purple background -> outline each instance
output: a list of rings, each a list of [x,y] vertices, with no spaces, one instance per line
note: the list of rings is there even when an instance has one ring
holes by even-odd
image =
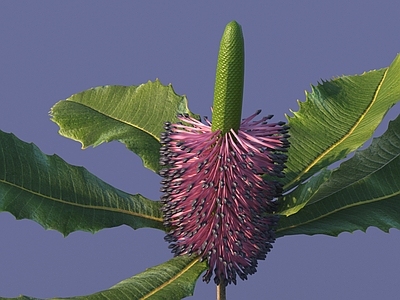
[[[243,117],[262,107],[265,115],[273,113],[276,120],[284,118],[283,114],[298,109],[296,99],[304,100],[304,91],[321,79],[327,79],[344,74],[350,75],[388,66],[400,50],[400,6],[394,1],[338,1],[278,1],[274,4],[265,1],[233,1],[39,1],[0,1],[0,129],[17,135],[22,140],[35,143],[47,154],[57,153],[69,163],[83,166],[102,179],[118,188],[131,193],[140,193],[152,199],[158,199],[160,177],[142,167],[140,160],[120,143],[115,142],[82,151],[78,143],[59,136],[57,126],[49,120],[48,111],[56,102],[82,90],[105,84],[136,85],[158,77],[164,84],[172,83],[177,94],[187,94],[192,112],[210,116],[216,61],[219,41],[226,23],[236,19],[243,27],[246,51],[245,95]],[[63,297],[88,294],[105,289],[152,266],[168,260],[171,256],[161,231],[150,229],[133,230],[126,226],[103,230],[95,234],[76,232],[65,238],[58,232],[44,230],[40,225],[28,220],[17,221],[8,213],[0,213],[0,297],[15,297],[21,294],[37,297]],[[325,236],[291,236],[278,239],[267,259],[259,264],[258,272],[247,281],[228,288],[228,299],[397,299],[400,289],[400,231],[391,230],[389,235],[371,227],[367,232],[343,233],[337,238]],[[198,281],[193,299],[215,299],[215,286]]]

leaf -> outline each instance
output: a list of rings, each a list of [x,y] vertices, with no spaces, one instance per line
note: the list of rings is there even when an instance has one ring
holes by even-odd
[[[124,280],[107,290],[95,293],[91,295],[56,299],[68,299],[107,300],[111,299],[128,300],[142,299],[153,300],[160,300],[164,299],[177,300],[193,295],[195,285],[198,278],[207,267],[206,262],[199,262],[198,258],[186,256],[178,256],[160,265],[150,268],[143,272],[128,279]],[[15,299],[36,299],[23,296],[24,298],[12,298]]]
[[[374,226],[386,232],[391,228],[400,228],[400,116],[390,122],[388,129],[381,137],[373,139],[372,144],[366,149],[355,153],[354,157],[342,163],[339,168],[333,171],[328,180],[324,183],[306,200],[302,199],[299,201],[307,201],[307,205],[295,214],[281,218],[277,232],[278,236],[297,234],[325,234],[335,236],[344,231],[351,232],[358,230],[364,231],[370,226]],[[295,190],[287,197],[303,193]],[[307,189],[307,184],[300,186],[301,189]]]
[[[68,138],[81,142],[83,148],[90,146],[96,146],[102,143],[116,140],[125,144],[128,149],[136,153],[142,160],[145,167],[157,173],[160,169],[159,161],[160,135],[164,130],[165,121],[178,122],[177,115],[186,113],[198,118],[189,111],[186,97],[177,95],[171,85],[163,86],[158,79],[154,82],[149,82],[136,86],[102,86],[83,91],[57,103],[52,108],[50,114],[54,122],[58,124],[60,128],[59,133]]]
[[[160,202],[152,201],[138,194],[131,195],[114,188],[93,175],[83,168],[69,165],[56,155],[49,156],[44,154],[33,144],[25,143],[14,136],[0,131],[0,211],[7,211],[11,213],[18,219],[28,218],[35,221],[47,229],[55,229],[66,235],[75,230],[81,230],[94,232],[104,228],[114,227],[124,224],[128,225],[135,229],[145,227],[150,227],[164,230]]]
[[[331,170],[324,169],[311,178],[306,182],[299,185],[296,189],[289,193],[279,198],[279,207],[278,214],[282,215],[289,216],[296,213],[305,207],[315,193],[317,193],[323,183],[327,181],[331,174]]]
[[[358,148],[371,137],[374,131],[390,108],[400,99],[400,56],[399,54],[388,68],[368,72],[361,75],[340,77],[312,87],[312,93],[306,93],[306,102],[299,102],[299,112],[293,112],[294,117],[288,117],[290,129],[290,141],[291,145],[288,151],[288,156],[286,176],[282,181],[285,185],[285,190],[292,188],[305,180],[323,168],[345,157],[351,152]]]

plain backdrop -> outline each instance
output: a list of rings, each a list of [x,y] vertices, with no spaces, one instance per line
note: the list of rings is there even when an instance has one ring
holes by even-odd
[[[60,136],[56,124],[50,121],[48,111],[58,101],[89,88],[105,84],[136,85],[159,78],[163,84],[172,83],[177,94],[187,94],[192,112],[210,117],[216,62],[220,38],[226,24],[233,19],[242,25],[245,39],[246,67],[243,117],[261,108],[264,114],[275,114],[274,120],[284,120],[284,114],[298,109],[297,100],[305,101],[304,90],[310,90],[310,84],[344,74],[351,75],[388,66],[400,50],[400,5],[393,1],[127,1],[0,1],[0,130],[14,133],[22,140],[35,143],[46,154],[56,153],[71,164],[83,166],[103,180],[126,192],[139,193],[156,201],[159,197],[159,177],[143,167],[139,158],[117,141],[81,151],[80,144]],[[40,298],[85,295],[106,289],[120,281],[172,257],[161,231],[153,229],[134,230],[126,226],[102,230],[97,233],[75,232],[64,238],[59,232],[48,230],[29,220],[16,221],[11,214],[4,212],[0,214],[0,297],[15,297],[22,294]],[[298,235],[279,238],[265,261],[260,262],[258,272],[246,281],[228,287],[227,293],[230,300],[245,299],[398,299],[400,292],[400,232],[393,228],[389,234],[371,227],[367,232],[341,233],[339,237]],[[215,299],[215,284],[206,284],[198,280],[193,299]],[[400,112],[396,106],[387,119],[393,118]],[[378,135],[384,132],[388,120],[379,129]]]

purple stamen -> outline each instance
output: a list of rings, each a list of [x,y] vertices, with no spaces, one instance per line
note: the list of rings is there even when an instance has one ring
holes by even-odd
[[[207,260],[209,267],[203,278],[208,283],[213,273],[215,284],[236,283],[236,274],[243,280],[256,271],[257,260],[264,259],[270,250],[275,239],[274,231],[278,218],[273,214],[276,208],[275,198],[280,195],[282,188],[278,182],[263,180],[262,175],[282,177],[286,155],[280,153],[288,147],[287,135],[288,127],[281,122],[268,124],[267,122],[272,116],[265,117],[258,121],[252,121],[261,112],[257,110],[255,114],[243,120],[237,133],[233,129],[224,135],[219,131],[211,132],[211,123],[206,119],[204,124],[186,115],[178,117],[183,123],[172,124],[167,121],[164,128],[168,131],[161,135],[162,146],[160,150],[161,157],[160,164],[169,167],[160,171],[160,175],[164,178],[162,182],[164,223],[171,229],[165,239],[171,243],[170,247],[175,255],[188,254],[198,255],[201,260]]]

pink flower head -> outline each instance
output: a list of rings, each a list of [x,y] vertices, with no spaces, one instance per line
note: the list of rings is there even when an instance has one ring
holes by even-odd
[[[160,175],[164,178],[162,182],[164,225],[171,229],[165,239],[171,243],[170,247],[175,255],[187,254],[199,256],[201,260],[207,260],[209,268],[203,277],[204,281],[209,282],[214,272],[214,280],[216,284],[236,283],[236,275],[245,280],[248,274],[256,273],[257,260],[264,259],[270,250],[275,239],[274,230],[277,223],[277,216],[272,214],[276,208],[275,198],[282,193],[281,183],[264,179],[263,175],[282,177],[286,155],[282,154],[289,146],[287,133],[288,129],[284,122],[272,123],[267,122],[272,116],[265,117],[258,121],[252,121],[261,111],[243,120],[238,131],[232,130],[225,134],[218,131],[211,131],[211,123],[206,119],[204,124],[186,115],[180,115],[179,119],[186,124],[165,124],[166,132],[161,135],[161,164],[168,167],[160,171]]]

